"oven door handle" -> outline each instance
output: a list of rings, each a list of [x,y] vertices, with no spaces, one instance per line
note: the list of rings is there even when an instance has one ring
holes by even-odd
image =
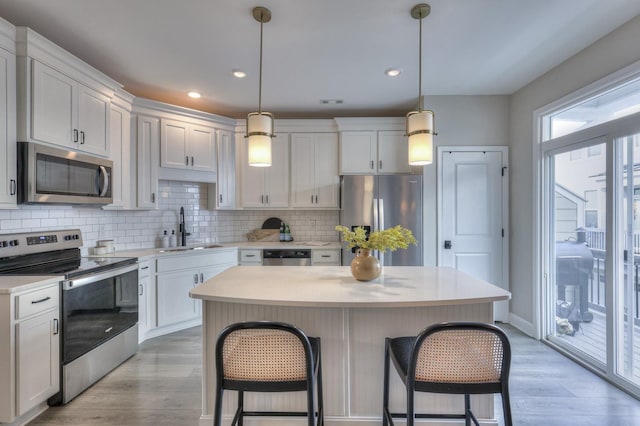
[[[129,272],[138,270],[138,263],[125,267],[114,269],[109,270],[79,278],[75,279],[67,280],[62,281],[62,287],[63,291],[67,291],[79,287],[97,282],[106,279],[118,276]]]

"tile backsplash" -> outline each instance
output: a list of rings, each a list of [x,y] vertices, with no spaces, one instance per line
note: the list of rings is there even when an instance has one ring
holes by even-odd
[[[82,254],[87,254],[89,247],[94,247],[98,239],[113,239],[117,250],[158,247],[163,230],[178,232],[178,219],[180,206],[184,206],[187,232],[192,233],[187,239],[187,244],[247,241],[246,233],[261,226],[267,218],[277,217],[289,224],[292,235],[296,241],[339,241],[339,235],[334,229],[339,219],[339,211],[313,211],[297,210],[251,211],[243,210],[229,211],[207,210],[207,184],[175,181],[159,181],[159,208],[155,210],[126,211],[108,210],[92,207],[52,206],[21,206],[14,210],[0,210],[0,234],[5,234],[43,230],[78,228],[82,230],[83,240]]]

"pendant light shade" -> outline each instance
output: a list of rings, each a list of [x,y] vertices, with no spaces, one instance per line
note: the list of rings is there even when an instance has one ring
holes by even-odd
[[[249,114],[247,118],[248,157],[248,161],[251,166],[258,167],[270,167],[272,162],[271,153],[271,139],[273,135],[274,121],[273,116],[269,113],[259,113],[255,112]]]
[[[438,134],[434,131],[435,116],[434,112],[430,110],[423,110],[422,101],[422,19],[429,15],[431,9],[428,4],[418,4],[412,8],[411,15],[414,19],[418,19],[420,23],[419,40],[419,80],[418,103],[418,110],[409,112],[406,117],[406,136],[408,136],[408,161],[410,165],[416,166],[427,165],[433,163],[433,136]]]
[[[274,136],[274,118],[272,114],[261,110],[262,59],[263,31],[263,24],[271,20],[271,12],[267,9],[263,7],[257,7],[253,9],[252,15],[260,24],[260,60],[259,83],[259,93],[258,112],[253,112],[248,114],[246,122],[246,128],[247,132],[245,136],[248,141],[248,161],[250,166],[259,167],[268,167],[272,165],[271,146],[271,140]]]

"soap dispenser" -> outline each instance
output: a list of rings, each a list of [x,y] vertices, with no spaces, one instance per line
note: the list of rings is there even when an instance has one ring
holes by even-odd
[[[172,230],[172,232],[169,238],[169,247],[176,247],[177,243],[177,238],[175,232],[175,230]]]
[[[169,241],[169,236],[166,229],[164,232],[161,238],[161,246],[162,248],[166,248],[169,247],[170,242]]]

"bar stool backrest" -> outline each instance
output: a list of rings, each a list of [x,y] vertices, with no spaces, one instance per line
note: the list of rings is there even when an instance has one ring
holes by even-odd
[[[225,339],[223,349],[224,378],[235,380],[260,381],[288,381],[305,380],[307,376],[305,355],[305,351],[300,339],[289,331],[274,329],[242,329],[231,332]]]
[[[503,378],[507,376],[510,363],[510,349],[508,341],[501,330],[490,325],[457,323],[447,323],[436,325],[425,329],[416,340],[412,355],[418,358],[409,363],[408,377],[412,375],[411,368],[415,368],[414,378],[418,382],[445,383],[500,383]]]

